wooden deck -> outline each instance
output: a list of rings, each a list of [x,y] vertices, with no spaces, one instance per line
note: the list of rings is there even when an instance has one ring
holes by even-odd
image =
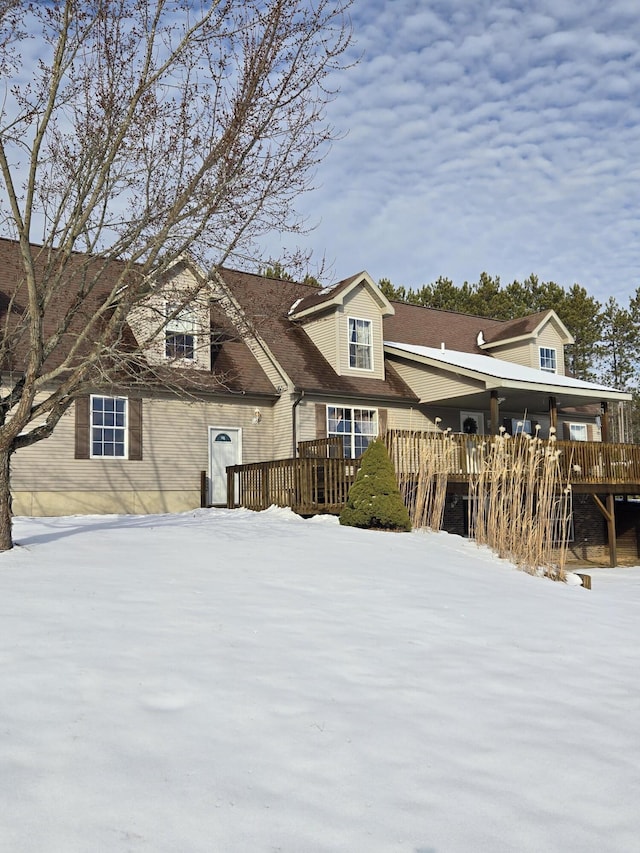
[[[241,506],[260,511],[272,505],[287,506],[302,515],[325,513],[339,514],[346,501],[349,489],[360,467],[360,460],[341,458],[342,446],[340,438],[304,442],[299,445],[300,457],[231,466],[227,468],[227,507]],[[541,446],[543,450],[557,451],[562,482],[571,483],[573,491],[595,494],[640,494],[640,446],[594,442],[544,441]],[[428,441],[430,452],[439,452],[451,489],[463,490],[478,471],[483,454],[488,452],[491,436],[445,435],[441,433],[413,433],[391,430],[384,436],[396,469],[405,474],[419,470],[419,461]],[[515,455],[516,443],[528,440],[520,437],[512,440]]]
[[[570,483],[575,492],[630,494],[640,493],[640,446],[636,445],[590,442],[552,441],[546,440],[541,442],[540,447],[543,452],[557,452],[561,480],[566,484]],[[396,471],[407,473],[419,470],[419,462],[429,443],[429,450],[439,456],[450,483],[466,484],[479,469],[483,455],[488,453],[493,437],[456,434],[447,437],[440,433],[412,433],[400,430],[390,430],[385,437]],[[507,460],[519,454],[519,446],[523,442],[529,442],[527,437],[508,438],[504,445]]]
[[[360,467],[360,460],[337,458],[295,458],[227,467],[227,507],[243,506],[249,509],[261,510],[273,505],[292,507],[299,515],[311,515],[320,513],[339,514],[346,501],[349,490]]]

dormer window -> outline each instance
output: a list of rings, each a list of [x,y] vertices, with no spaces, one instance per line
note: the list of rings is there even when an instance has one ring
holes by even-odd
[[[352,368],[366,370],[373,370],[372,320],[349,318],[348,322],[349,326],[349,367]]]
[[[540,369],[547,372],[557,373],[557,367],[556,352],[555,348],[541,347],[539,348],[540,360]]]
[[[178,310],[178,306],[168,303],[166,310],[168,320],[165,329],[165,356],[170,359],[195,360],[195,312],[190,306]]]

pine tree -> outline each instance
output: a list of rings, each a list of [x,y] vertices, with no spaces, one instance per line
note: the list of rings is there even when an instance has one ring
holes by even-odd
[[[595,369],[598,350],[597,345],[602,333],[602,304],[593,297],[588,295],[584,287],[578,284],[574,284],[567,293],[563,304],[558,314],[575,339],[575,343],[565,347],[565,357],[567,369],[574,377],[587,381],[592,381],[596,378]]]
[[[409,514],[399,491],[393,466],[384,443],[379,439],[372,442],[362,456],[361,467],[354,483],[349,492],[347,502],[340,516],[340,524],[353,527],[403,531],[411,531],[411,524]]]
[[[636,373],[636,354],[640,340],[640,334],[631,311],[621,308],[616,299],[611,296],[605,305],[602,314],[601,363],[600,380],[606,384],[619,388],[628,388],[633,384]]]
[[[386,297],[387,299],[392,300],[406,302],[407,300],[407,291],[403,286],[395,287],[392,283],[389,278],[384,278],[384,277],[378,280],[378,286],[381,291]]]

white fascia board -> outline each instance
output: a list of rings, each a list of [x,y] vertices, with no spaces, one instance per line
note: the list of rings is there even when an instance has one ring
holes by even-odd
[[[349,285],[331,297],[301,311],[295,310],[299,300],[291,308],[288,313],[291,319],[298,320],[323,310],[332,305],[336,307],[343,304],[346,297],[353,290],[363,284],[367,286],[373,297],[380,307],[382,316],[387,316],[395,314],[395,309],[365,270],[361,274],[357,275]],[[339,283],[319,290],[322,295],[330,296],[331,292]]]
[[[628,401],[633,398],[630,393],[602,386],[593,385],[589,388],[563,385],[541,384],[525,381],[520,382],[507,380],[501,380],[492,387],[507,389],[515,389],[536,391],[559,397],[569,394],[573,396],[577,396],[599,400],[603,399],[615,401]],[[488,383],[487,387],[491,387]]]
[[[485,342],[479,345],[481,349],[486,350],[537,338],[541,330],[547,323],[551,321],[555,322],[558,326],[565,345],[575,344],[575,340],[564,324],[553,309],[549,309],[547,313],[537,326],[532,331],[525,334],[489,342]]]

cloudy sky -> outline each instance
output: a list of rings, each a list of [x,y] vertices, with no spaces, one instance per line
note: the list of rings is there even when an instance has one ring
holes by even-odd
[[[375,278],[416,287],[446,275],[458,283],[477,280],[482,271],[499,276],[504,284],[532,273],[567,287],[577,281],[602,301],[612,294],[624,303],[640,284],[640,7],[634,0],[355,0],[352,14],[359,64],[341,77],[341,93],[330,108],[330,119],[345,137],[336,143],[317,173],[317,190],[305,199],[304,209],[319,226],[298,245],[313,249],[316,260],[325,254],[335,281],[365,268]]]

